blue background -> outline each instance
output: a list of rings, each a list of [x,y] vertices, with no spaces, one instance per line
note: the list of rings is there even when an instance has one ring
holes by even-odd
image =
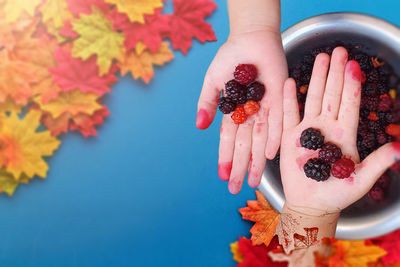
[[[196,42],[186,58],[178,51],[175,60],[164,67],[156,69],[156,78],[147,86],[128,77],[122,78],[105,101],[111,112],[110,116],[99,130],[99,136],[86,140],[78,134],[72,133],[62,137],[62,146],[49,161],[51,169],[46,180],[36,179],[28,185],[20,186],[12,198],[2,195],[0,201],[0,266],[234,266],[228,244],[243,236],[248,236],[251,224],[242,220],[237,210],[245,205],[245,200],[254,199],[254,191],[245,185],[243,191],[237,196],[231,196],[227,190],[227,184],[217,177],[217,156],[220,114],[209,130],[201,132],[194,127],[197,99],[201,89],[203,77],[212,58],[229,34],[226,1],[216,0],[219,7],[208,20],[213,26],[219,41],[202,45]],[[282,8],[282,30],[307,17],[332,11],[353,11],[371,14],[400,25],[399,4],[398,0],[334,0],[284,0]]]

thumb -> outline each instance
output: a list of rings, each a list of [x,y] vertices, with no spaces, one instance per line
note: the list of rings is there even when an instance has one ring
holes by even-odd
[[[394,143],[389,143],[381,147],[377,150],[372,153],[365,159],[359,164],[356,170],[356,175],[362,182],[358,185],[361,186],[360,190],[366,193],[374,184],[376,181],[386,170],[400,159],[400,143],[396,142],[392,142]]]

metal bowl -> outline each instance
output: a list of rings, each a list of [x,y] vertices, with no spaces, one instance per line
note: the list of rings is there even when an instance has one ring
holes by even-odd
[[[288,61],[289,67],[299,61],[304,55],[309,54],[312,49],[331,45],[338,41],[347,44],[361,44],[364,51],[371,55],[375,55],[392,65],[395,70],[400,70],[400,29],[390,23],[374,17],[355,13],[329,13],[307,19],[298,23],[284,31],[282,35],[284,48]],[[343,211],[337,226],[336,237],[342,239],[364,239],[388,233],[400,227],[400,186],[399,177],[394,177],[386,200],[380,203],[375,203],[366,196]],[[281,211],[284,203],[284,197],[279,168],[276,163],[269,161],[264,171],[260,190],[275,209]]]

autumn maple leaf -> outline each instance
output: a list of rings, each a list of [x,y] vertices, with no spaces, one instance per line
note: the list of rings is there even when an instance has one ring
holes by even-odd
[[[55,150],[59,147],[60,141],[54,137],[52,137],[49,131],[44,131],[38,132],[37,130],[40,124],[41,113],[37,111],[31,111],[21,120],[14,112],[9,116],[2,117],[2,124],[0,130],[0,138],[2,145],[2,155],[6,158],[4,165],[7,172],[13,175],[16,180],[19,180],[24,173],[29,179],[37,175],[43,178],[45,177],[48,169],[46,162],[41,158],[44,156],[51,156]]]
[[[84,93],[93,93],[101,96],[107,93],[112,92],[109,86],[117,81],[116,75],[111,74],[107,74],[101,77],[98,74],[99,70],[96,64],[96,57],[94,56],[85,61],[78,58],[73,58],[68,50],[65,50],[61,48],[57,48],[54,54],[56,58],[58,66],[49,70],[53,76],[54,81],[60,85],[63,91],[69,91],[77,89],[81,90]]]
[[[43,1],[41,0],[28,0],[30,1],[22,0],[5,0],[4,10],[6,22],[10,23],[11,22],[16,22],[25,12],[30,16],[32,17],[34,15],[36,7]]]
[[[248,207],[242,208],[238,210],[242,214],[242,218],[251,221],[256,222],[254,226],[249,230],[252,234],[251,239],[254,245],[264,244],[268,246],[270,242],[275,234],[275,230],[278,223],[280,217],[279,213],[274,210],[269,204],[265,198],[260,191],[256,191],[257,201],[247,201]]]
[[[73,17],[72,13],[69,10],[67,4],[65,0],[48,0],[40,7],[40,11],[42,14],[42,23],[46,25],[48,32],[57,37],[61,41],[62,41],[61,37],[59,33],[60,29],[64,26],[64,21],[72,19]]]
[[[163,4],[161,0],[137,0],[133,1],[119,0],[105,0],[105,2],[107,2],[111,4],[115,4],[119,12],[124,13],[129,17],[130,21],[135,22],[145,23],[144,16],[144,14],[154,14],[155,9],[163,7]]]
[[[160,47],[156,53],[151,53],[143,44],[139,42],[137,46],[135,51],[129,52],[126,58],[120,63],[121,73],[124,77],[130,71],[135,80],[141,78],[145,83],[149,83],[154,76],[154,72],[153,65],[162,65],[167,62],[174,58],[173,52],[168,48],[169,44],[166,42],[162,43]]]
[[[371,239],[372,243],[380,247],[386,251],[387,253],[383,258],[382,256],[382,260],[384,264],[391,264],[400,262],[400,229],[383,236]]]
[[[104,0],[66,0],[69,9],[72,13],[74,15],[77,17],[82,14],[91,14],[92,12],[92,8],[95,7],[100,10],[104,13],[108,10],[109,10],[111,5],[107,3],[104,2]]]
[[[265,246],[264,244],[258,245],[253,245],[251,240],[245,238],[239,237],[239,241],[231,244],[231,250],[234,255],[234,260],[238,262],[238,267],[266,267],[264,266],[286,267],[288,263],[284,262],[275,262],[269,257],[268,252],[273,251],[280,251],[277,235],[271,241],[269,246]]]
[[[204,21],[205,17],[211,14],[217,6],[215,3],[209,0],[194,0],[190,1],[184,0],[174,0],[174,13],[169,16],[169,21],[170,31],[164,36],[170,38],[174,49],[180,49],[185,55],[192,45],[192,38],[196,38],[203,43],[207,41],[216,41],[216,37],[211,25]]]
[[[85,60],[89,59],[92,55],[97,55],[97,63],[99,67],[99,74],[103,75],[109,72],[113,59],[117,59],[122,60],[124,53],[124,38],[123,34],[113,31],[112,23],[104,17],[100,10],[94,8],[92,15],[81,15],[80,18],[72,22],[73,30],[80,35],[74,42],[72,50],[72,57],[79,57]]]
[[[168,16],[160,14],[160,10],[156,11],[154,15],[149,15],[145,16],[146,23],[142,24],[137,22],[133,23],[131,22],[126,14],[120,13],[114,9],[110,15],[110,19],[113,23],[114,29],[122,31],[126,38],[125,41],[125,47],[128,51],[135,48],[138,42],[142,41],[144,45],[148,48],[150,52],[155,53],[159,48],[162,42],[163,38],[162,36],[169,31]]]

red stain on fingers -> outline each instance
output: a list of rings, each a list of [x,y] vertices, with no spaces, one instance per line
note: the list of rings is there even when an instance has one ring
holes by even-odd
[[[196,123],[196,127],[199,129],[205,129],[209,127],[212,121],[209,114],[207,110],[203,109],[201,109],[198,111]]]
[[[225,181],[229,180],[232,168],[232,162],[225,162],[223,163],[219,163],[218,166],[218,170],[219,176],[221,179],[221,180]]]
[[[360,82],[361,82],[361,70],[359,65],[357,61],[353,60],[352,60],[348,62],[346,68],[346,72],[350,74],[353,80]]]

